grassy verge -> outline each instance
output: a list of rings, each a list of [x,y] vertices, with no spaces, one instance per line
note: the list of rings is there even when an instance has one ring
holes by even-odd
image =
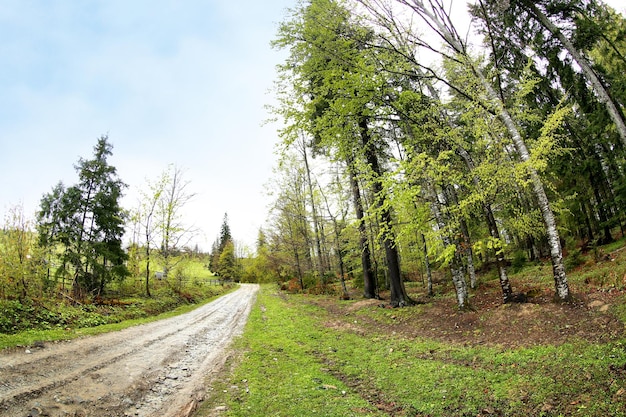
[[[235,289],[235,286],[215,286],[205,293],[206,297],[195,303],[185,303],[181,304],[181,300],[176,304],[168,302],[164,304],[155,299],[148,303],[130,303],[127,308],[134,310],[132,314],[137,318],[123,319],[130,314],[122,307],[115,309],[108,319],[112,323],[97,325],[90,325],[91,320],[100,315],[89,314],[83,317],[89,317],[89,321],[79,320],[68,326],[54,326],[48,329],[30,329],[11,334],[0,333],[0,350],[18,346],[30,346],[39,341],[47,341],[68,340],[83,336],[94,335],[114,331],[118,331],[128,327],[151,322],[186,313],[199,307]],[[159,308],[168,310],[155,314],[155,304],[163,304]],[[72,314],[82,315],[84,311],[78,312],[74,311]],[[62,307],[63,311],[67,311],[67,307]],[[142,308],[137,305],[142,304]],[[81,327],[81,323],[86,327]]]
[[[331,416],[371,414],[383,416],[357,393],[330,372],[329,368],[320,361],[320,354],[329,348],[324,329],[317,326],[316,308],[302,304],[293,304],[285,301],[264,287],[258,297],[257,302],[251,313],[244,336],[235,343],[237,355],[234,373],[218,379],[212,388],[210,397],[201,408],[197,415],[209,415],[217,404],[228,404],[229,414],[245,416]]]
[[[238,359],[218,383],[213,386],[208,399],[198,412],[198,416],[215,415],[216,407],[228,416],[355,416],[359,415],[430,416],[479,416],[496,415],[519,416],[552,416],[565,415],[588,416],[626,416],[626,339],[602,345],[580,341],[556,346],[547,345],[516,349],[448,344],[426,339],[406,338],[398,334],[368,328],[355,316],[330,316],[326,310],[312,305],[306,296],[277,294],[271,287],[264,287],[252,312],[244,334],[235,344]]]

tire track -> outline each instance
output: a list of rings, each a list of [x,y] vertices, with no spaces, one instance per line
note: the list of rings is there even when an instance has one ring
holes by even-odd
[[[258,287],[254,285],[242,285],[241,288],[187,314],[115,332],[53,345],[30,354],[19,352],[0,354],[0,416],[27,416],[34,411],[40,415],[45,413],[51,417],[70,415],[100,416],[173,416],[190,402],[198,400],[198,390],[202,391],[204,378],[213,364],[217,362],[234,335],[243,327]]]

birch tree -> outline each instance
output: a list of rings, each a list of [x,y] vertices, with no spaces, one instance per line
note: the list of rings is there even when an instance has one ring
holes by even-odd
[[[155,209],[156,223],[160,239],[159,252],[163,262],[164,277],[170,272],[182,258],[178,256],[183,248],[193,239],[197,232],[193,225],[186,224],[182,209],[195,197],[195,193],[191,192],[189,188],[190,182],[184,178],[184,170],[172,164],[162,175],[161,181],[163,185],[160,190]]]
[[[501,97],[490,82],[483,69],[471,55],[466,43],[457,31],[442,0],[423,1],[419,0],[398,0],[394,2],[408,9],[431,29],[446,46],[447,50],[437,50],[430,45],[430,50],[436,50],[440,55],[464,65],[475,76],[482,91],[481,95],[465,91],[463,86],[448,85],[497,115],[506,128],[518,155],[525,166],[544,223],[550,251],[557,300],[568,301],[571,297],[563,260],[563,255],[556,220],[541,177],[532,163],[531,155],[520,129]],[[377,19],[380,26],[386,30],[396,31],[403,26],[394,20],[395,13],[389,5],[379,1],[360,0],[360,2]],[[403,33],[397,33],[393,35],[406,39],[416,47],[424,47],[432,44],[420,37],[409,28]],[[435,74],[433,69],[429,67],[430,73]],[[408,57],[414,62],[414,57]]]

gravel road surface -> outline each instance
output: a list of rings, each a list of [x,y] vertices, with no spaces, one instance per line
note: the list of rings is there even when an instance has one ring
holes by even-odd
[[[213,370],[217,370],[227,357],[227,348],[232,338],[242,331],[259,287],[252,284],[242,284],[241,288],[187,314],[115,332],[65,342],[37,344],[37,346],[0,352],[0,417],[113,417],[124,416],[181,417],[190,415],[205,394],[205,385]]]

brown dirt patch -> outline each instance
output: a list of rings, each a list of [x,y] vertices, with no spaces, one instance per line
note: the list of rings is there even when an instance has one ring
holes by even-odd
[[[455,299],[449,296],[445,297],[425,298],[418,290],[414,293],[409,290],[410,296],[424,303],[416,306],[403,308],[395,314],[389,309],[385,315],[380,314],[388,301],[388,294],[382,292],[382,300],[357,300],[348,304],[338,303],[336,298],[324,297],[312,297],[310,301],[332,312],[332,319],[324,324],[329,327],[344,329],[363,335],[370,332],[398,334],[408,338],[424,337],[454,344],[498,346],[505,348],[513,348],[543,344],[557,345],[578,339],[596,343],[607,342],[625,336],[624,323],[613,314],[612,306],[623,303],[626,298],[625,291],[590,290],[586,293],[576,293],[574,302],[567,304],[554,303],[551,291],[540,291],[535,288],[521,289],[534,295],[525,303],[503,304],[497,283],[488,282],[479,286],[471,295],[472,311],[461,312],[457,309]]]

